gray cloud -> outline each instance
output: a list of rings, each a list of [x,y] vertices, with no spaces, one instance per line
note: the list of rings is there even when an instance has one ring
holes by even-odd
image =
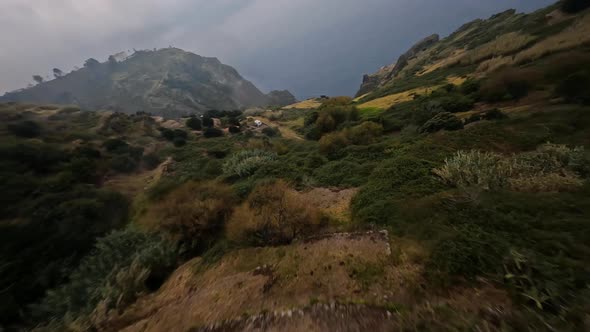
[[[353,94],[360,83],[361,76],[391,62],[417,40],[431,33],[448,34],[465,22],[509,8],[528,11],[550,4],[552,0],[504,0],[486,1],[464,0],[242,0],[38,0],[1,0],[0,5],[0,81],[0,93],[22,87],[29,83],[33,74],[49,75],[53,67],[69,70],[91,56],[104,61],[108,55],[124,50],[174,46],[206,56],[215,56],[224,62],[237,68],[240,73],[264,90],[287,88],[300,97],[322,94]]]

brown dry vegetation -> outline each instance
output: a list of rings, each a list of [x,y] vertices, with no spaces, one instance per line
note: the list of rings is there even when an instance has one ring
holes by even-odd
[[[302,196],[295,194],[284,181],[277,181],[276,183],[259,186],[250,194],[247,201],[237,208],[226,226],[226,232],[228,239],[237,243],[246,243],[258,245],[274,245],[288,243],[294,239],[314,231],[322,223],[319,211],[307,203]]]
[[[192,261],[179,268],[158,293],[141,299],[121,316],[113,318],[105,329],[119,329],[123,331],[163,331],[168,330],[183,331],[202,326],[210,326],[223,321],[270,311],[283,312],[286,319],[290,309],[292,313],[302,309],[303,313],[298,321],[287,320],[292,329],[312,321],[316,322],[305,326],[316,331],[323,325],[333,329],[339,324],[329,324],[329,312],[315,319],[306,307],[314,303],[354,303],[375,306],[383,315],[373,316],[372,322],[378,326],[389,318],[396,324],[386,326],[410,327],[420,323],[427,317],[447,326],[452,326],[452,322],[432,310],[448,310],[459,317],[476,316],[482,310],[502,310],[497,316],[502,316],[510,306],[510,301],[505,293],[487,285],[477,288],[460,288],[453,291],[451,295],[424,297],[420,289],[422,283],[421,268],[413,258],[412,250],[406,251],[406,245],[400,246],[394,243],[393,251],[384,233],[369,233],[355,234],[337,234],[297,243],[285,247],[244,249],[228,254],[213,266],[203,269],[205,263],[198,259]],[[344,313],[340,318],[340,322],[354,327],[359,315]],[[398,311],[403,308],[415,308],[410,311]]]

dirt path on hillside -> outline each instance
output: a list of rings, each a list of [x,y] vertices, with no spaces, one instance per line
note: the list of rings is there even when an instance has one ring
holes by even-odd
[[[263,123],[271,126],[272,127],[278,128],[281,133],[282,137],[289,139],[299,140],[303,140],[304,139],[300,135],[290,128],[281,124],[280,122],[273,121],[267,118],[256,116],[255,115],[254,119],[263,122]]]

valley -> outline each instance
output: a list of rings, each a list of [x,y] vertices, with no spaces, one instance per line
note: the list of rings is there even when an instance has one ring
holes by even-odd
[[[118,63],[99,63],[0,99],[0,185],[2,196],[0,224],[0,330],[65,331],[505,331],[582,331],[590,329],[590,111],[590,46],[586,32],[590,17],[590,7],[569,12],[561,2],[528,14],[507,11],[468,23],[446,37],[434,35],[418,42],[394,62],[365,77],[356,96],[323,96],[298,102],[287,90],[264,94],[230,67],[213,59],[170,48],[142,53]],[[80,87],[79,96],[62,102],[55,96],[88,77],[95,74],[98,86]],[[92,98],[84,99],[86,88],[92,88]]]

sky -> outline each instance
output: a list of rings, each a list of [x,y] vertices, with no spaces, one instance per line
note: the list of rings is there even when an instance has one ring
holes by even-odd
[[[417,41],[433,33],[446,36],[463,24],[477,18],[486,18],[495,13],[511,8],[526,12],[551,4],[553,0],[237,0],[0,0],[0,94],[31,84],[33,74],[50,75],[54,66],[67,72],[92,57],[104,62],[112,54],[127,50],[160,48],[173,46],[204,56],[215,57],[237,69],[240,74],[264,91],[288,89],[300,99],[322,95],[353,95],[360,85],[363,75],[393,62]]]

